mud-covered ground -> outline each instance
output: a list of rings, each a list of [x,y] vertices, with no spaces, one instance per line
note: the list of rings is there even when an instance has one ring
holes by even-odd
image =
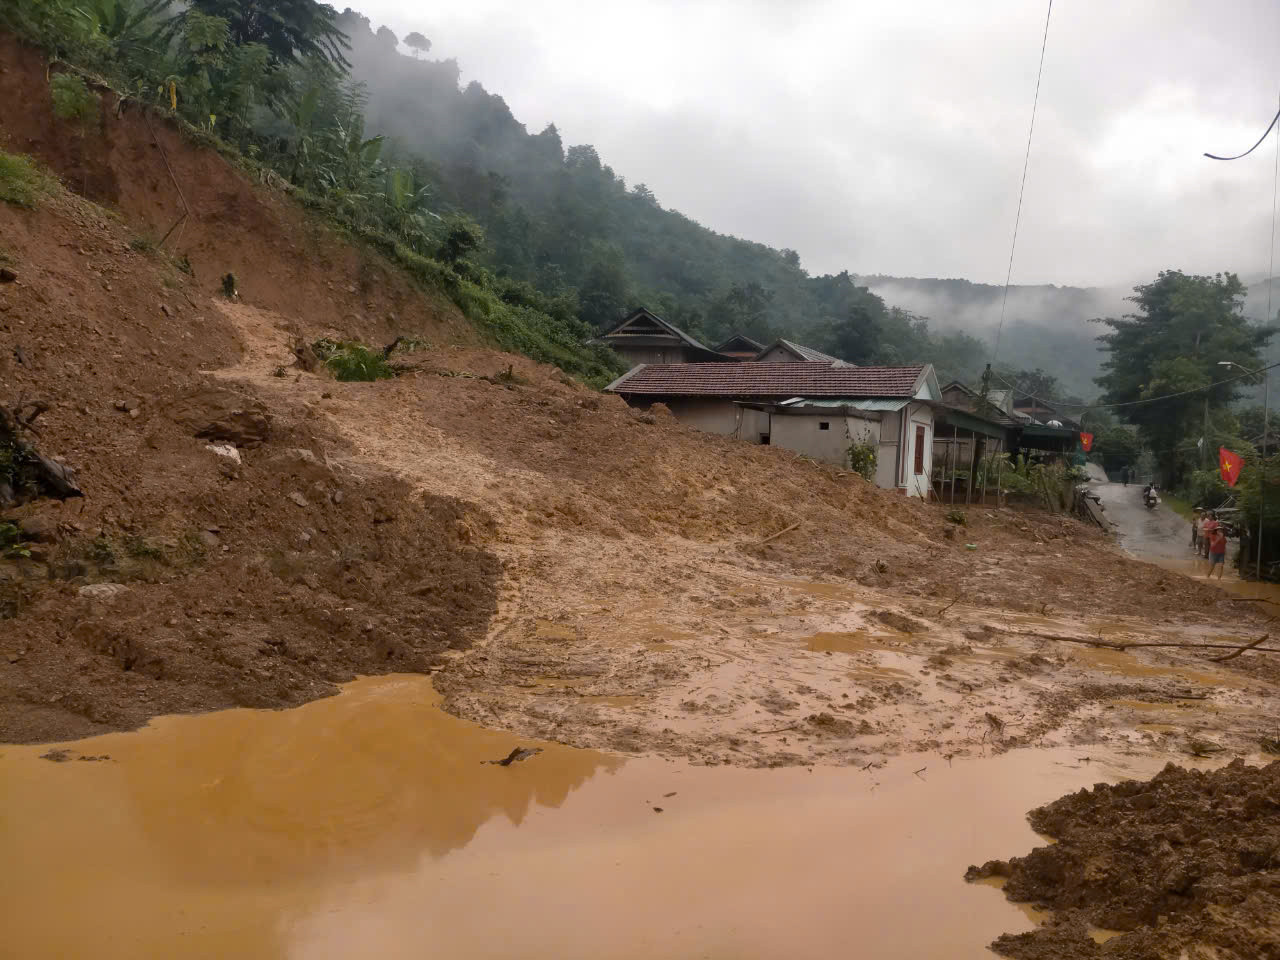
[[[998,953],[1016,960],[1080,960],[1103,957],[1118,960],[1161,960],[1180,957],[1243,960],[1280,957],[1280,760],[1259,768],[1238,759],[1215,771],[1187,770],[1171,764],[1149,782],[1128,781],[1079,791],[1030,812],[1029,819],[1034,830],[1056,841],[1008,861],[992,861],[969,870],[967,879],[1008,878],[1003,888],[1008,898],[1054,911],[1051,920],[1030,933],[1001,937],[992,946]]]
[[[44,60],[0,37],[0,89],[17,108],[0,117],[0,140],[32,153],[113,209],[55,189],[32,210],[0,205],[0,237],[15,282],[0,285],[0,328],[17,348],[0,356],[0,402],[47,401],[34,443],[75,469],[86,497],[5,509],[29,551],[0,561],[0,739],[33,742],[134,727],[159,714],[243,706],[292,706],[330,693],[360,673],[434,672],[447,709],[490,726],[578,745],[744,765],[877,763],[898,751],[987,752],[1022,744],[1116,743],[1178,756],[1204,741],[1227,750],[1252,750],[1271,724],[1276,657],[1252,653],[1216,666],[1208,649],[1116,648],[1115,643],[1242,643],[1267,631],[1267,615],[1205,584],[1126,557],[1102,531],[1034,509],[967,507],[964,526],[948,523],[945,509],[874,488],[857,476],[786,452],[696,432],[660,408],[637,411],[546,366],[484,348],[457,311],[380,260],[311,222],[287,197],[258,185],[158,122],[155,142],[137,113],[104,108],[101,133],[68,142],[48,108]],[[325,336],[384,344],[403,334],[418,348],[394,354],[401,376],[376,383],[342,383],[298,365],[295,347]],[[181,178],[192,215],[164,251],[154,243],[177,217],[167,169]],[[219,277],[234,270],[242,300],[219,297]]]

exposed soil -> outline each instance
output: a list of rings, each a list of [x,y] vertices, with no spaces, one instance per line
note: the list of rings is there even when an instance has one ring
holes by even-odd
[[[138,725],[155,714],[239,705],[288,706],[327,694],[356,673],[435,670],[447,709],[470,719],[559,742],[733,764],[873,763],[911,748],[949,755],[1031,744],[1119,742],[1180,756],[1197,737],[1245,752],[1269,735],[1277,674],[1258,654],[1213,666],[1202,651],[1103,650],[1050,638],[1227,642],[1266,631],[1255,605],[1230,604],[1217,589],[1123,556],[1100,530],[1032,509],[972,508],[958,538],[940,508],[876,489],[854,474],[684,427],[660,406],[642,413],[528,360],[485,349],[456,311],[379,259],[315,224],[290,200],[152,120],[163,157],[140,113],[103,108],[102,131],[73,144],[48,111],[43,59],[0,37],[0,96],[23,107],[0,116],[7,148],[32,152],[110,211],[64,191],[32,211],[0,206],[0,247],[18,281],[0,285],[0,327],[15,347],[0,356],[0,403],[43,398],[39,449],[74,466],[86,498],[5,510],[29,532],[32,556],[0,563],[0,741],[43,741]],[[332,335],[382,344],[403,333],[431,345],[397,357],[404,373],[392,382],[342,383],[295,365],[294,344]],[[168,157],[193,213],[160,253],[152,244],[178,217],[164,158]],[[243,301],[218,297],[219,276],[235,271]]]
[[[1003,890],[1010,899],[1055,911],[1052,921],[1030,933],[1001,937],[992,946],[999,954],[1020,960],[1071,960],[1100,957],[1122,960],[1161,960],[1180,957],[1280,958],[1280,761],[1255,768],[1238,759],[1217,771],[1187,770],[1171,764],[1150,781],[1098,785],[1032,811],[1028,817],[1034,830],[1057,841],[1010,861],[992,861],[969,870],[966,878],[1008,877]]]

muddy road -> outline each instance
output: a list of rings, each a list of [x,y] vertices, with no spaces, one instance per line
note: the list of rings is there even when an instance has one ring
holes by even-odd
[[[1107,519],[1113,524],[1118,544],[1134,557],[1163,565],[1185,567],[1193,561],[1194,556],[1190,547],[1190,523],[1163,503],[1150,510],[1143,503],[1142,484],[1123,484],[1096,479],[1089,485],[1101,498]]]

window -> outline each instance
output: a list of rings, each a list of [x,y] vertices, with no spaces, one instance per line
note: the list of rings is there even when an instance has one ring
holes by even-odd
[[[916,429],[914,456],[914,473],[917,475],[923,475],[925,471],[925,458],[926,426],[917,424]]]
[[[826,421],[821,421],[818,426],[820,431],[826,431],[830,429],[830,423]]]
[[[770,434],[766,433],[760,433],[759,436],[761,445],[770,445]]]

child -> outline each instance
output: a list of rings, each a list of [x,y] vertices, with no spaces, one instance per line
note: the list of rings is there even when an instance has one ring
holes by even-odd
[[[1209,537],[1209,550],[1210,568],[1206,579],[1211,578],[1216,566],[1218,573],[1218,579],[1221,580],[1225,566],[1225,556],[1227,544],[1227,539],[1221,526],[1216,524]]]

